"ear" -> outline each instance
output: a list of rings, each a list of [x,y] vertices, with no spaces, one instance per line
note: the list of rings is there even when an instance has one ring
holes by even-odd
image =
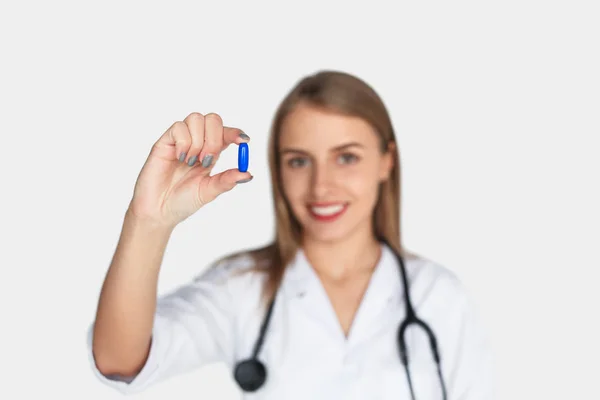
[[[380,172],[380,181],[383,182],[390,178],[389,177],[394,166],[395,155],[395,151],[396,147],[394,142],[390,142],[385,153],[383,154],[381,163]]]

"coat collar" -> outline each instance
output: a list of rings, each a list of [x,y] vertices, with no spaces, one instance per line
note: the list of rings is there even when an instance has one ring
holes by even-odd
[[[401,298],[403,289],[398,261],[392,249],[382,243],[381,255],[375,268],[354,320],[351,335],[356,336],[361,336],[387,320],[390,310],[394,313]],[[287,267],[282,286],[282,295],[293,302],[299,302],[306,312],[316,318],[322,318],[330,322],[334,317],[331,305],[321,282],[302,249],[298,249],[294,259]]]
[[[296,296],[302,296],[315,289],[314,285],[320,283],[319,279],[306,256],[302,248],[299,248],[294,258],[287,268],[284,278],[284,285],[290,294]],[[396,293],[402,286],[399,265],[393,250],[383,243],[381,245],[381,254],[373,273],[370,286],[375,286],[380,294],[387,294]]]

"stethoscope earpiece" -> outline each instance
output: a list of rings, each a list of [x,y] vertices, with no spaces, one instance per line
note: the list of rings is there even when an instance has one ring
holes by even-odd
[[[253,392],[257,390],[265,383],[267,374],[266,369],[263,363],[255,359],[248,359],[237,364],[234,373],[234,377],[240,388],[246,392]]]

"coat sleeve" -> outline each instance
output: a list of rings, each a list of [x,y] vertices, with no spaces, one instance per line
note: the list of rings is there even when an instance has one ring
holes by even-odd
[[[452,313],[455,317],[453,320],[456,334],[450,336],[455,339],[453,343],[448,343],[453,350],[452,357],[448,361],[446,373],[448,380],[447,384],[448,399],[455,400],[491,400],[495,399],[493,356],[487,334],[480,319],[474,303],[462,284],[456,281],[455,285],[458,290],[457,299]]]
[[[153,325],[151,347],[147,361],[137,376],[130,378],[103,375],[96,366],[92,350],[93,332],[93,325],[89,328],[87,338],[88,355],[93,372],[101,382],[125,394],[139,393],[153,384],[171,377],[185,373],[204,365],[217,362],[233,363],[234,339],[234,327],[232,303],[226,274],[217,272],[223,266],[213,265],[208,271],[189,283],[158,299]]]

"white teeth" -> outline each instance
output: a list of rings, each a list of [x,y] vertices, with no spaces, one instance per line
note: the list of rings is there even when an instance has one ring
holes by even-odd
[[[335,214],[339,212],[344,208],[344,204],[337,204],[339,205],[334,205],[322,207],[311,207],[312,212],[318,215],[323,216],[327,216]]]

